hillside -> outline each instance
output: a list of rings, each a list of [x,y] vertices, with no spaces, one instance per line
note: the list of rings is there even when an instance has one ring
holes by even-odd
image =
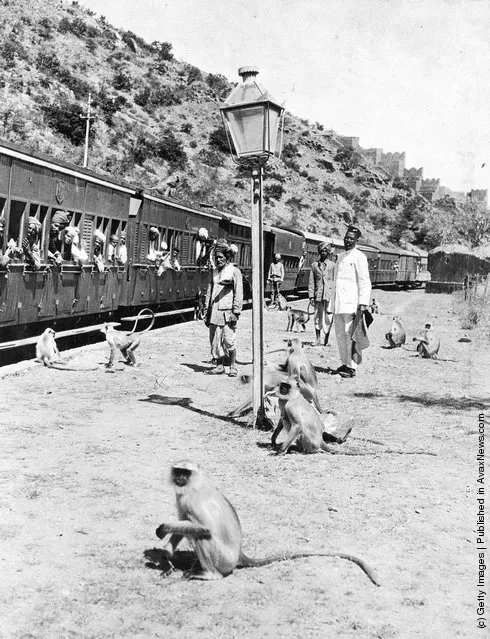
[[[75,2],[39,0],[0,0],[0,16],[3,27],[0,62],[0,137],[74,164],[82,164],[86,106],[89,92],[92,96],[95,117],[91,126],[89,166],[95,170],[125,179],[156,194],[165,194],[168,182],[177,184],[172,196],[191,205],[203,204],[249,218],[250,212],[249,178],[231,162],[220,120],[218,105],[233,87],[224,76],[202,73],[196,65],[174,59],[171,42],[148,43],[130,31],[114,28],[105,19]],[[282,161],[266,171],[264,221],[339,236],[351,221],[364,227],[364,241],[381,244],[407,241],[434,246],[447,236],[448,211],[453,204],[447,202],[438,226],[434,232],[434,207],[404,184],[393,185],[387,175],[361,155],[344,146],[334,133],[287,113],[285,124],[285,142]]]

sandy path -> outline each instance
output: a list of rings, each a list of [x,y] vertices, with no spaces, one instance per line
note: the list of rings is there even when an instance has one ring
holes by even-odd
[[[278,460],[256,442],[267,443],[270,436],[222,417],[251,391],[236,378],[204,376],[209,360],[206,331],[202,324],[192,323],[151,332],[139,350],[140,368],[132,370],[119,363],[114,373],[105,373],[106,349],[104,343],[69,352],[70,366],[97,371],[59,371],[21,364],[0,369],[3,400],[0,437],[2,454],[0,512],[2,638],[112,637],[474,637],[476,625],[476,554],[474,543],[477,414],[488,408],[489,352],[475,343],[457,343],[462,334],[448,297],[411,292],[378,292],[382,311],[371,330],[372,343],[356,380],[343,380],[320,372],[338,363],[336,348],[305,347],[319,371],[322,406],[356,418],[355,435],[383,440],[393,450],[433,450],[438,456],[383,454],[382,447],[352,439],[344,446],[377,454],[361,457],[292,454]],[[356,566],[336,559],[304,559],[241,571],[216,583],[185,582],[178,573],[168,578],[147,567],[143,552],[159,546],[153,530],[174,512],[172,495],[166,479],[170,462],[188,457],[200,464],[235,504],[243,523],[247,552],[262,555],[285,549],[336,549],[356,553],[375,567],[383,586],[376,589]],[[403,315],[410,337],[430,318],[441,332],[441,357],[452,361],[422,361],[409,350],[381,349],[393,313]],[[283,345],[286,321],[284,313],[265,314],[268,351]],[[248,311],[239,323],[240,362],[250,362],[251,317]],[[186,396],[193,400],[189,408],[174,403]],[[313,329],[310,323],[303,339],[312,341]]]

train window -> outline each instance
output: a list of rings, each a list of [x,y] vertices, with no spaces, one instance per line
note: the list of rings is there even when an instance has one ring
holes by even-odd
[[[182,251],[182,242],[183,232],[181,231],[174,231],[174,236],[172,250],[178,249],[181,253]]]
[[[190,264],[195,264],[196,258],[196,251],[197,237],[195,233],[189,233],[189,237],[188,254],[187,263]]]
[[[167,241],[168,249],[170,252],[173,248],[174,240],[174,230],[172,229],[168,229],[167,234]]]
[[[34,203],[31,203],[29,209],[29,217],[34,217],[39,220],[42,225],[42,229],[39,246],[40,246],[40,253],[43,258],[46,254],[47,244],[49,240],[49,230],[47,224],[47,220],[49,208],[50,207]]]
[[[105,236],[105,242],[103,252],[104,258],[107,254],[107,248],[109,240],[110,221],[109,218],[98,216],[96,219],[96,229],[101,231]],[[94,244],[92,242],[91,246]]]
[[[8,230],[7,236],[8,240],[13,239],[17,242],[18,246],[20,246],[23,238],[23,227],[22,222],[24,214],[28,208],[28,206],[26,202],[11,200]]]

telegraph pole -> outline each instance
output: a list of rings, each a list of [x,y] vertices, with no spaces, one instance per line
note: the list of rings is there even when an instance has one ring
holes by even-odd
[[[96,119],[91,114],[91,95],[90,91],[88,95],[88,99],[87,110],[86,115],[80,117],[86,120],[85,140],[84,151],[84,155],[83,166],[85,169],[88,165],[88,152],[89,140],[90,124],[90,120]]]

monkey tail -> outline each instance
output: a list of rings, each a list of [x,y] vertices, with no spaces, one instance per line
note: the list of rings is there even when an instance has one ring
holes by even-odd
[[[142,334],[148,332],[153,326],[155,321],[155,317],[154,313],[151,309],[147,308],[146,308],[144,309],[143,309],[139,312],[132,330],[128,335],[135,333],[137,326],[142,314],[146,312],[151,314],[151,321],[150,325],[144,330],[139,332],[138,334]],[[146,319],[150,316],[148,314],[147,316],[143,318]]]
[[[271,563],[290,560],[299,558],[312,557],[332,557],[344,559],[352,562],[358,565],[368,577],[376,586],[381,586],[372,570],[365,561],[353,555],[339,552],[300,552],[288,554],[286,553],[274,555],[259,559],[249,557],[242,553],[239,558],[238,567],[259,567],[271,564]]]

